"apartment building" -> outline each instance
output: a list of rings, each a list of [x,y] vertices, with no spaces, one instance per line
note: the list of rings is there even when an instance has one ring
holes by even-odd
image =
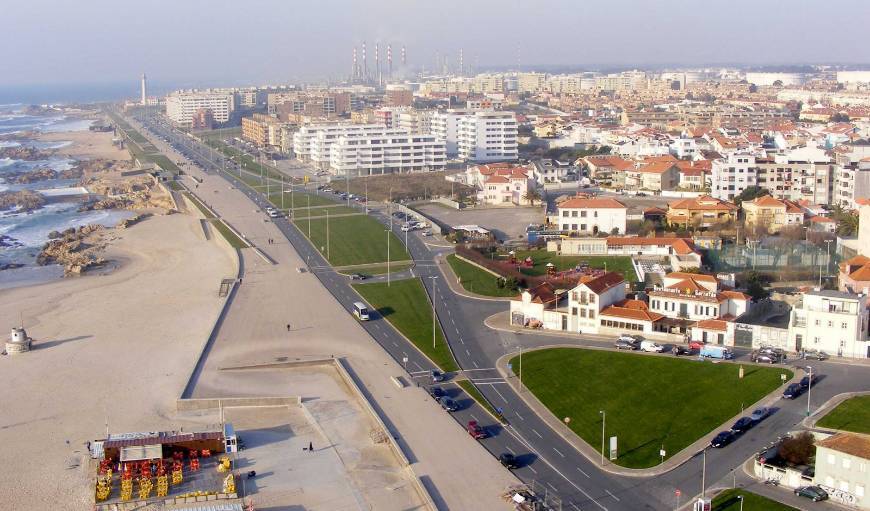
[[[247,141],[259,147],[271,146],[278,147],[281,145],[281,127],[283,123],[273,116],[261,113],[257,113],[249,117],[242,117],[242,138]]]
[[[180,125],[187,126],[191,125],[194,116],[198,110],[203,109],[211,110],[214,123],[225,123],[229,121],[235,109],[234,102],[234,94],[229,91],[206,91],[175,91],[166,96],[166,115],[174,122]]]
[[[561,183],[569,179],[575,169],[570,163],[566,163],[551,159],[540,159],[533,162],[533,177],[536,183],[540,186],[553,183]]]
[[[389,107],[408,107],[412,106],[414,99],[413,92],[410,88],[393,86],[388,85],[385,94],[385,105]]]
[[[194,114],[191,121],[191,130],[209,130],[213,129],[215,123],[213,115],[210,109],[204,108],[199,108]]]
[[[317,168],[329,170],[336,175],[363,176],[392,173],[443,170],[446,164],[446,153],[443,141],[431,135],[413,134],[402,128],[387,128],[381,125],[358,125],[344,123],[304,126],[293,135],[293,146],[298,158],[311,163]]]
[[[715,276],[680,272],[673,272],[664,276],[662,285],[657,285],[649,294],[649,310],[668,317],[696,322],[709,319],[732,320],[748,311],[751,303],[751,298],[742,292],[726,289]]]
[[[800,301],[792,309],[789,328],[789,342],[794,351],[805,349],[818,349],[841,357],[860,358],[870,358],[870,340],[868,340],[868,322],[870,318],[867,295],[830,290],[818,290],[804,293]]]
[[[557,205],[557,225],[559,230],[580,235],[596,235],[600,232],[618,234],[626,232],[627,218],[627,207],[618,200],[611,198],[591,198],[582,196],[566,200]]]
[[[521,94],[525,93],[536,94],[542,92],[546,89],[547,81],[546,75],[541,73],[518,73],[517,78],[517,91]]]
[[[777,233],[788,227],[798,227],[803,224],[805,212],[801,206],[789,200],[782,200],[766,195],[750,201],[745,201],[741,204],[747,229],[761,230],[769,234]]]
[[[267,95],[267,112],[276,116],[282,120],[287,120],[296,115],[303,115],[316,118],[325,118],[329,119],[349,114],[351,110],[351,94],[347,92],[333,92],[319,91],[315,92],[301,91],[291,91],[287,92],[271,93]]]
[[[732,203],[709,196],[703,196],[695,199],[682,199],[669,203],[666,218],[668,223],[691,227],[708,228],[718,224],[724,224],[736,220],[738,208]]]
[[[808,201],[814,204],[830,204],[834,198],[834,188],[835,162],[825,149],[814,147],[801,147],[782,154],[776,154],[771,157],[756,160],[757,185],[769,190],[774,197],[794,201]]]
[[[870,453],[870,435],[847,432],[840,432],[828,438],[816,442],[814,482],[828,492],[830,500],[859,509],[870,509]]]
[[[625,178],[624,188],[628,190],[638,190],[658,192],[674,190],[679,185],[679,176],[680,172],[675,160],[659,160],[654,158],[648,163],[640,163],[637,167],[624,171]]]
[[[713,160],[711,171],[711,196],[717,199],[732,200],[748,188],[758,185],[757,179],[758,169],[755,155],[750,153],[742,152],[729,153],[724,159]]]
[[[870,146],[845,145],[846,151],[835,153],[834,192],[832,203],[851,209],[858,209],[860,200],[870,198]]]
[[[517,144],[518,126],[514,112],[501,111],[458,111],[434,112],[431,122],[432,133],[446,141],[448,157],[474,162],[515,161],[518,157],[518,148]]]

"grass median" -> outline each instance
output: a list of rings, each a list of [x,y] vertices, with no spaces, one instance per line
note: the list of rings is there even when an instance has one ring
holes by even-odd
[[[730,489],[722,492],[715,497],[712,501],[712,509],[715,511],[737,511],[744,509],[747,511],[798,511],[797,509],[748,491],[734,489]],[[741,506],[741,498],[742,495],[743,501]]]
[[[491,415],[500,422],[502,421],[494,407],[487,401],[483,395],[471,381],[467,380],[462,380],[457,382],[457,385],[461,388]]]
[[[859,433],[870,434],[870,395],[851,397],[844,401],[828,413],[820,420],[816,424],[818,427],[835,429]]]
[[[459,258],[454,254],[450,254],[447,258],[448,263],[459,278],[461,286],[467,291],[481,295],[496,297],[515,297],[519,291],[497,286],[498,277],[482,269]]]
[[[412,259],[394,233],[387,234],[387,228],[372,217],[363,215],[329,218],[328,228],[330,237],[327,242],[327,218],[307,219],[298,219],[294,222],[299,229],[328,260],[332,266],[343,266],[382,263],[387,261],[387,236],[390,237],[389,257],[393,261],[403,261]],[[309,220],[311,232],[309,237]]]
[[[439,324],[435,326],[435,343],[433,347],[433,333],[432,308],[422,283],[419,278],[392,281],[389,286],[384,282],[353,285],[354,289],[383,317],[389,322],[442,370],[452,372],[459,369],[445,340]]]
[[[606,414],[606,437],[616,436],[618,440],[618,458],[614,463],[627,468],[649,468],[662,462],[658,451],[663,447],[668,459],[781,386],[780,375],[784,373],[791,379],[792,372],[784,369],[744,366],[744,377],[739,379],[739,364],[701,362],[692,360],[606,351],[565,348],[553,348],[522,354],[522,382],[560,421],[570,417],[569,428],[589,444],[600,449],[602,438],[602,409]],[[520,365],[517,356],[510,361],[518,373]]]

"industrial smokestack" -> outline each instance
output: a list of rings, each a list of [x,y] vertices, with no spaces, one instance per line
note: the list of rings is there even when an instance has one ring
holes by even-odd
[[[358,74],[357,48],[354,45],[353,50],[352,76],[351,74],[352,79],[356,79],[359,77]]]
[[[363,41],[362,46],[362,72],[363,78],[368,78],[367,58],[366,45],[365,41]]]
[[[146,105],[147,101],[147,80],[146,75],[144,72],[141,77],[141,105]]]
[[[388,73],[388,77],[392,78],[392,55],[391,44],[388,44],[387,49],[387,59]]]
[[[406,50],[404,44],[401,49],[401,64],[403,68],[407,65],[406,58]]]

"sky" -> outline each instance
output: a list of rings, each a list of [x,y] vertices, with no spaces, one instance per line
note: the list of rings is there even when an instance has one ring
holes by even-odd
[[[488,67],[574,66],[578,68],[650,67],[666,65],[743,64],[870,63],[867,29],[870,25],[870,4],[865,0],[598,0],[158,0],[30,0],[26,2],[4,2],[0,19],[0,88],[64,84],[130,83],[133,91],[143,71],[153,83],[174,87],[272,84],[345,78],[350,74],[352,48],[367,42],[370,68],[374,66],[374,45],[379,41],[384,63],[386,43],[392,43],[394,66],[398,67],[399,47],[406,46],[409,66],[433,68],[437,52],[456,64],[461,47],[467,64]]]

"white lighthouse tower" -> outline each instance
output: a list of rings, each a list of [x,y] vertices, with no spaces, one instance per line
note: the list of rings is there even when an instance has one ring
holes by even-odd
[[[141,77],[141,105],[145,106],[147,103],[147,92],[146,75],[144,72]]]

